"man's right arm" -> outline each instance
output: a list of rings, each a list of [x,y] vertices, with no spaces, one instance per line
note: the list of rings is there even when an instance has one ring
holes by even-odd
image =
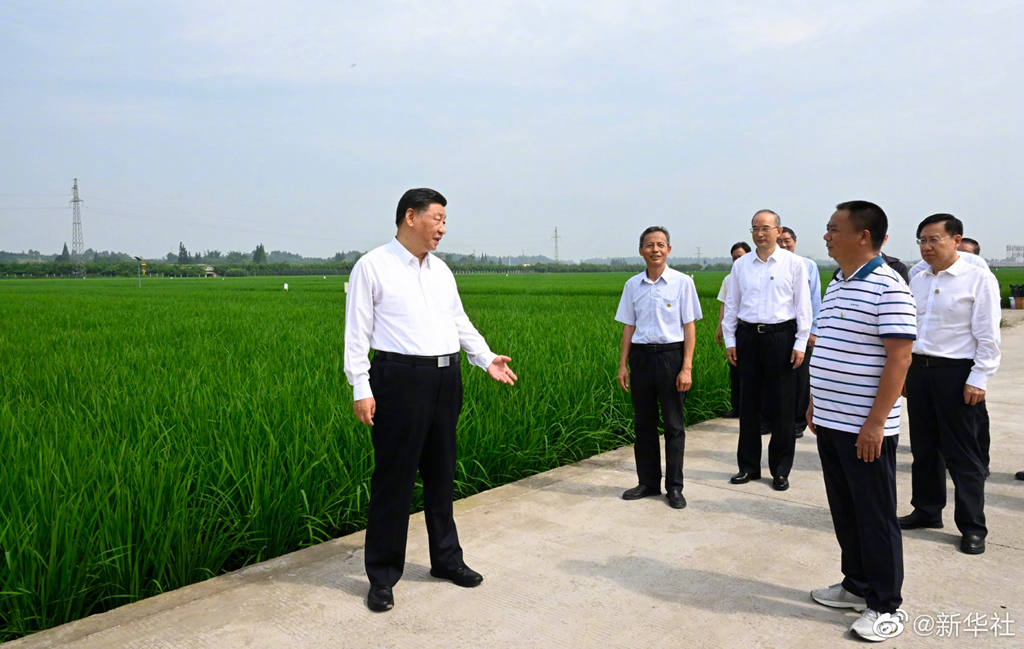
[[[372,406],[373,396],[369,381],[370,362],[368,357],[370,338],[373,328],[373,282],[365,263],[361,264],[357,263],[349,279],[349,290],[346,301],[344,344],[344,363],[346,376],[353,389],[354,409],[361,422],[372,424]],[[369,404],[369,421],[365,421],[360,410],[365,410]],[[360,402],[364,402],[360,408]]]
[[[624,287],[616,313],[615,320],[624,324],[624,329],[621,344],[619,369],[617,375],[618,381],[623,390],[629,391],[628,368],[628,357],[631,345],[631,340],[636,328],[636,316],[630,284],[628,280]]]
[[[739,269],[735,263],[729,278],[729,287],[725,305],[722,323],[723,338],[728,361],[735,366],[737,362],[736,345],[736,330],[738,322],[738,313],[741,296],[740,292]]]

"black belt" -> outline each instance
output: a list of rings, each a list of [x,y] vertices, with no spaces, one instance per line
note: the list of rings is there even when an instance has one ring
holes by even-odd
[[[675,343],[657,344],[641,344],[637,343],[631,344],[631,349],[636,349],[640,351],[652,353],[655,352],[663,352],[683,349],[683,342],[673,342]]]
[[[374,358],[379,358],[386,361],[403,363],[409,365],[433,367],[441,368],[459,364],[459,353],[436,356],[425,356],[407,355],[393,352],[381,351],[376,351]]]
[[[937,357],[914,353],[912,356],[912,364],[927,367],[941,367],[964,366],[972,365],[975,363],[974,359],[958,359]]]
[[[794,329],[796,328],[796,320],[790,320],[784,322],[772,324],[760,324],[750,323],[743,321],[738,321],[738,327],[745,328],[756,329],[757,333],[764,333],[783,330]]]

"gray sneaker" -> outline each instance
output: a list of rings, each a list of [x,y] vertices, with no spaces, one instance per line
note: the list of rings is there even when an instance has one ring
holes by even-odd
[[[857,621],[853,623],[850,630],[853,634],[865,640],[876,642],[881,642],[887,639],[898,636],[904,629],[905,615],[903,619],[898,615],[903,612],[898,610],[897,614],[881,613],[868,608]]]
[[[812,590],[810,594],[815,601],[823,605],[836,608],[851,608],[859,612],[865,611],[867,607],[865,599],[852,594],[844,589],[841,584],[836,584],[829,587]]]

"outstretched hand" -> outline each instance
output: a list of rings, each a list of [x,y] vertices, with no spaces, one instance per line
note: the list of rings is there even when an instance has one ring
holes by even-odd
[[[508,365],[511,360],[510,357],[499,355],[492,362],[487,369],[488,374],[495,380],[510,385],[514,385],[515,380],[518,378]]]

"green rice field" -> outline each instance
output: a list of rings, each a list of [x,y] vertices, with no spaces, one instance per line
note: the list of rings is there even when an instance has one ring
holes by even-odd
[[[364,525],[372,458],[368,429],[355,420],[343,367],[344,276],[216,279],[147,279],[140,290],[133,279],[0,281],[0,641],[8,640],[201,580],[360,529]],[[458,275],[465,308],[494,351],[511,356],[520,381],[512,388],[494,383],[480,370],[464,364],[465,408],[459,425],[458,498],[631,443],[631,407],[615,381],[622,327],[612,320],[626,274]],[[728,410],[728,375],[723,352],[713,342],[718,310],[715,298],[724,273],[695,274],[705,318],[699,324],[693,388],[686,399],[689,424]],[[1024,268],[996,274],[1006,283],[1024,283]]]
[[[0,282],[0,604],[0,640],[8,640],[172,589],[360,529],[364,525],[372,458],[368,429],[355,420],[343,367],[344,277],[197,279],[147,279],[140,290],[134,280],[45,280]],[[512,388],[492,382],[479,368],[465,367],[465,406],[460,423],[457,495],[462,497],[632,442],[629,398],[615,383],[621,326],[612,321],[625,275],[469,275],[457,277],[467,312],[495,351],[511,356],[520,381]],[[698,274],[705,320],[699,323],[693,387],[687,402],[689,422],[704,420],[728,409],[728,377],[722,352],[713,345],[721,273]]]

